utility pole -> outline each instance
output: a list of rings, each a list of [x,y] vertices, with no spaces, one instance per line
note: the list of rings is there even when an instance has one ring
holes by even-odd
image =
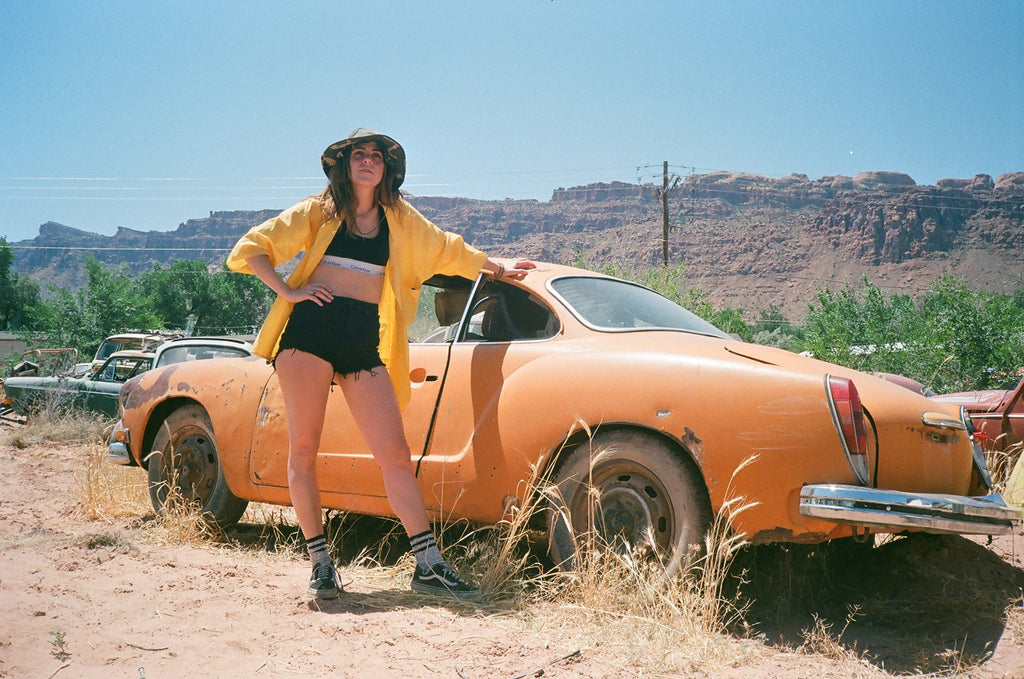
[[[669,229],[668,206],[668,161],[663,161],[663,185],[662,190],[663,218],[663,267],[667,268],[668,262],[668,235]]]

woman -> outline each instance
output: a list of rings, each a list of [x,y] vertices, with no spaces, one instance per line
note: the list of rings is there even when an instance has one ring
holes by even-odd
[[[330,183],[321,195],[311,197],[249,231],[234,247],[226,263],[231,270],[255,274],[279,295],[255,341],[255,353],[274,361],[285,406],[289,433],[288,481],[291,499],[314,567],[307,591],[316,598],[335,598],[342,589],[324,537],[323,515],[315,468],[330,386],[337,383],[382,472],[388,500],[409,535],[417,563],[412,582],[412,590],[474,599],[480,591],[460,578],[440,554],[427,519],[423,497],[413,471],[400,413],[410,396],[407,329],[417,310],[420,285],[436,273],[473,278],[482,270],[498,278],[521,279],[534,264],[521,259],[511,271],[462,241],[462,237],[441,231],[402,199],[399,189],[405,174],[405,152],[394,139],[366,128],[357,128],[347,138],[327,147],[320,161]],[[304,256],[286,283],[274,268],[302,252]]]

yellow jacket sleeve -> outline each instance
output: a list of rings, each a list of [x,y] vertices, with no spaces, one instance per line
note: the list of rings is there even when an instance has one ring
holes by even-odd
[[[241,273],[253,273],[245,260],[256,255],[267,255],[274,267],[292,259],[301,252],[309,249],[323,221],[322,208],[319,200],[311,197],[286,210],[279,215],[252,228],[238,241],[227,258],[226,264],[229,269]]]
[[[391,375],[400,407],[404,409],[410,397],[408,328],[416,316],[422,283],[436,274],[457,275],[471,280],[476,278],[487,258],[485,254],[465,243],[461,236],[442,231],[403,200],[388,216],[393,242],[397,247],[393,248],[385,272],[385,284],[380,304],[381,333],[379,351]]]

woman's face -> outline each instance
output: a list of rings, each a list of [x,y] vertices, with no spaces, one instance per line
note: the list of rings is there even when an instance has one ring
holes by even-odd
[[[382,181],[385,165],[383,154],[375,142],[366,142],[353,147],[349,155],[349,163],[350,177],[353,184],[371,187],[375,187]]]

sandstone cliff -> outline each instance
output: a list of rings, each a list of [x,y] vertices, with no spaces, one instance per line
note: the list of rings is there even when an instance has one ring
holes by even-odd
[[[977,288],[1005,292],[1024,288],[1024,172],[938,181],[935,186],[919,186],[906,173],[866,172],[852,177],[830,176],[812,180],[800,173],[777,179],[741,173],[718,172],[691,176],[669,192],[671,262],[685,261],[690,282],[708,289],[717,303],[756,312],[773,303],[794,319],[802,316],[816,288],[858,284],[863,275],[890,291],[916,295],[938,276],[949,273],[964,275]],[[662,258],[662,204],[658,186],[615,183],[556,189],[549,201],[521,200],[484,201],[461,198],[409,196],[410,202],[436,223],[495,255],[531,257],[542,261],[657,264]],[[80,263],[90,251],[107,265],[126,265],[134,274],[148,269],[156,262],[203,258],[216,269],[241,232],[275,214],[274,210],[211,213],[209,217],[190,220],[169,232],[121,230],[109,238],[52,223],[41,225],[39,237],[14,244],[34,247],[16,250],[15,269],[45,282],[75,286],[83,281]]]

